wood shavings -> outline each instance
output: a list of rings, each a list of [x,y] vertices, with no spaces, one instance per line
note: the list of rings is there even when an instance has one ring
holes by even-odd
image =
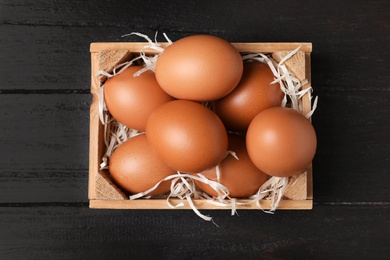
[[[113,72],[113,71],[118,64],[122,64],[128,60],[132,57],[132,54],[127,50],[101,50],[99,54],[99,69],[103,72],[107,72],[100,75],[100,81],[103,82],[107,79],[107,75]]]
[[[284,189],[285,189],[288,183],[288,177],[272,177],[269,179],[261,186],[256,194],[251,196],[250,199],[254,202],[256,202],[257,206],[262,209],[264,212],[273,214],[275,210],[276,210],[282,198]],[[260,203],[261,199],[266,199],[271,200],[271,209],[269,210],[263,210]]]
[[[284,106],[289,106],[294,109],[302,113],[303,111],[302,101],[302,97],[308,93],[310,101],[312,98],[311,94],[313,90],[312,87],[307,85],[308,83],[307,79],[300,79],[295,76],[287,67],[284,63],[289,62],[292,58],[295,64],[297,61],[294,57],[299,51],[300,46],[294,50],[290,52],[282,52],[285,57],[281,58],[281,52],[276,56],[280,58],[280,61],[278,62],[272,58],[272,55],[266,55],[262,53],[248,54],[243,56],[243,61],[248,61],[255,60],[255,61],[267,63],[274,75],[276,79],[271,83],[279,83],[281,89],[285,95],[281,105]],[[309,113],[305,115],[308,119],[311,117],[317,107],[318,97],[316,97],[314,101],[312,109]],[[298,69],[301,78],[303,74],[302,69]],[[302,62],[302,58],[297,58]]]
[[[185,174],[178,172],[177,173],[166,177],[157,183],[151,188],[143,192],[129,196],[129,199],[132,200],[142,198],[148,198],[147,195],[158,187],[162,183],[160,182],[171,180],[171,189],[169,194],[166,199],[169,207],[174,208],[179,208],[184,206],[184,202],[174,205],[170,202],[170,198],[178,198],[182,200],[187,200],[189,204],[192,209],[198,216],[207,221],[212,221],[212,218],[201,213],[196,207],[193,202],[193,198],[200,199],[203,197],[199,195],[194,180],[200,181],[205,183],[209,185],[219,194],[218,197],[222,204],[228,197],[229,192],[227,188],[223,185],[218,182],[210,180],[201,174]]]
[[[155,69],[156,63],[159,56],[164,50],[165,49],[160,46],[162,45],[157,42],[157,33],[156,31],[155,37],[155,41],[153,42],[147,35],[135,32],[121,36],[124,37],[134,35],[136,35],[145,39],[146,39],[149,44],[150,45],[145,45],[142,50],[139,57],[143,60],[144,64],[144,68],[134,74],[134,76],[138,76],[142,74],[144,72],[148,70],[152,70],[154,73]],[[151,56],[146,55],[145,50],[148,50],[146,49],[151,49],[156,51],[159,53],[158,54]],[[163,34],[165,38],[169,44],[172,44],[172,42],[164,32]]]

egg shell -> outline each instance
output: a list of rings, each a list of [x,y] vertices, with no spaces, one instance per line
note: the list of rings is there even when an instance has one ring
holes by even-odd
[[[147,143],[145,134],[140,135],[136,136],[129,139],[118,147],[113,153],[109,162],[109,172],[116,183],[125,190],[133,194],[143,192],[151,188],[164,178],[177,172],[167,166],[157,158]],[[148,195],[155,195],[167,193],[170,189],[170,181],[164,181],[153,191]]]
[[[229,190],[229,196],[235,198],[248,197],[256,193],[261,186],[267,180],[269,176],[265,174],[256,167],[250,159],[247,153],[245,139],[242,137],[229,134],[229,151],[234,151],[238,159],[238,160],[230,154],[218,165],[220,173],[220,178],[219,182]],[[209,195],[218,196],[217,192],[209,185],[199,181],[195,181],[198,186]],[[216,167],[201,173],[207,178],[214,181],[217,181]]]
[[[193,35],[178,40],[164,50],[157,60],[155,70],[157,80],[162,88],[169,94],[178,99],[183,99],[197,101],[208,101],[218,99],[230,93],[237,85],[242,75],[243,69],[243,62],[240,54],[233,45],[221,38],[210,35]]]
[[[145,131],[147,118],[157,107],[164,103],[174,99],[161,89],[156,80],[154,72],[150,71],[145,71],[140,75],[135,77],[133,74],[143,68],[142,66],[131,66],[119,74],[108,79],[104,85],[104,95],[107,108],[113,117],[118,121],[128,127],[140,131]]]
[[[246,143],[249,156],[255,165],[261,170],[267,174],[272,176],[287,177],[300,173],[310,164],[315,154],[317,142],[315,131],[309,120],[299,112],[290,108],[278,107],[273,107],[260,112],[252,121],[248,129],[246,137]]]
[[[284,95],[278,84],[270,84],[274,80],[274,76],[271,70],[267,64],[255,61],[244,63],[244,70],[242,78],[236,88],[229,94],[221,99],[213,102],[213,109],[223,122],[228,130],[240,132],[245,131],[255,116],[260,112],[268,108],[275,106],[280,106],[283,99]]]
[[[178,171],[188,173],[197,173],[216,166],[224,157],[227,151],[228,141],[226,129],[221,121],[213,111],[206,107],[196,102],[183,100],[176,100],[164,104],[152,113],[149,118],[146,126],[147,140],[150,145],[161,160],[170,167]]]

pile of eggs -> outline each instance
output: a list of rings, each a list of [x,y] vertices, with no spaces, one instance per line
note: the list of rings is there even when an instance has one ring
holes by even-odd
[[[288,177],[303,172],[313,159],[316,148],[316,137],[315,132],[309,120],[296,110],[280,106],[284,95],[278,84],[271,84],[274,80],[274,76],[267,64],[257,61],[243,62],[241,55],[230,43],[221,38],[209,35],[193,35],[179,40],[168,46],[159,56],[154,71],[148,70],[137,76],[133,75],[144,66],[131,66],[122,72],[108,79],[104,86],[104,98],[107,109],[116,120],[127,127],[143,133],[129,139],[118,147],[110,157],[109,170],[112,177],[123,189],[133,194],[148,190],[161,180],[177,172],[191,174],[201,173],[208,179],[216,181],[218,172],[218,181],[228,189],[231,197],[241,198],[253,195],[270,176]],[[164,181],[148,195],[166,194],[170,189],[170,181]],[[199,188],[210,195],[217,196],[216,191],[204,182],[195,181]]]

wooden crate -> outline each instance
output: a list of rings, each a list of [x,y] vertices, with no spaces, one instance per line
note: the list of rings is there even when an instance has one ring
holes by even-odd
[[[90,110],[90,151],[89,174],[89,198],[90,208],[131,209],[172,209],[168,205],[166,199],[145,199],[129,200],[125,193],[120,190],[110,178],[108,171],[99,170],[100,164],[106,148],[103,139],[103,126],[100,121],[98,113],[99,101],[99,89],[106,78],[97,76],[97,72],[102,69],[106,71],[110,71],[117,64],[129,58],[133,55],[138,55],[146,43],[142,42],[124,43],[93,43],[90,45],[91,59],[91,91],[93,98]],[[290,52],[300,46],[299,52],[286,63],[287,68],[292,71],[300,80],[307,79],[308,83],[303,88],[311,87],[310,55],[312,50],[312,43],[232,43],[242,53],[254,53],[258,52],[267,53],[272,53],[275,60],[280,59],[286,53]],[[291,181],[285,191],[287,195],[291,199],[282,199],[277,209],[295,209],[299,210],[312,209],[313,192],[312,183],[312,167],[310,164],[306,172],[296,177],[295,182]],[[194,199],[193,202],[197,209],[228,209],[230,208],[213,205],[203,200],[198,200]],[[311,110],[311,101],[307,93],[302,99],[303,111],[304,115]],[[259,207],[253,202],[243,205],[237,205],[235,209],[259,209]],[[186,200],[171,199],[173,205],[182,202],[186,205],[178,209],[190,209],[191,207]],[[271,209],[271,204],[270,200],[262,200],[260,204],[263,209]],[[161,43],[162,47],[166,47],[168,43]],[[248,200],[239,200],[242,202],[248,202]],[[151,49],[149,53],[154,53]]]

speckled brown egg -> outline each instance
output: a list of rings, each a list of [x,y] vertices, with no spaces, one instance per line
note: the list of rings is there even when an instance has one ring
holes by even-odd
[[[175,100],[162,105],[151,114],[148,120],[146,128],[147,140],[150,145],[160,159],[170,167],[178,171],[188,173],[197,173],[216,166],[224,157],[227,151],[228,141],[226,130],[223,124],[216,114],[208,108],[196,102],[183,100]]]
[[[234,46],[222,38],[210,35],[193,35],[178,40],[164,50],[157,60],[155,71],[157,80],[162,88],[169,94],[176,98],[197,101],[208,101],[218,99],[230,93],[236,86],[240,80],[243,70],[243,62],[240,53],[236,50]]]
[[[125,190],[133,194],[143,192],[151,188],[164,178],[177,172],[167,166],[157,158],[150,147],[147,143],[145,133],[131,138],[119,146],[113,153],[109,162],[109,170],[112,177],[117,184]],[[166,193],[170,190],[170,181],[164,181],[153,191],[148,195],[154,195]]]
[[[267,64],[255,61],[253,62],[244,63],[244,70],[243,75],[237,87],[228,95],[214,102],[213,103],[213,109],[224,123],[228,130],[241,132],[246,130],[253,118],[260,112],[268,108],[275,106],[280,106],[284,96],[284,94],[281,90],[279,84],[270,84],[274,79],[274,75]]]
[[[235,198],[247,197],[256,193],[261,186],[266,181],[269,176],[265,174],[256,167],[250,159],[246,149],[245,138],[233,135],[229,135],[229,151],[235,152],[238,160],[231,155],[227,155],[225,159],[219,164],[220,176],[220,183],[226,187],[230,192],[229,196]],[[209,185],[200,181],[196,181],[196,184],[204,191],[208,194],[214,196],[218,195],[216,191]],[[207,178],[214,181],[217,181],[216,167],[202,173]]]
[[[248,129],[246,137],[246,143],[249,156],[255,165],[261,170],[267,174],[272,176],[287,177],[300,173],[310,164],[315,154],[317,142],[314,128],[308,119],[299,112],[291,108],[277,107],[273,107],[260,112],[252,121]]]
[[[104,95],[107,108],[113,117],[118,121],[128,127],[134,129],[141,131],[145,131],[146,123],[148,117],[152,111],[162,104],[174,99],[161,89],[156,80],[154,72],[150,71],[147,71],[136,77],[132,75],[144,67],[140,66],[131,66],[121,73],[113,77],[108,79],[104,85]]]

